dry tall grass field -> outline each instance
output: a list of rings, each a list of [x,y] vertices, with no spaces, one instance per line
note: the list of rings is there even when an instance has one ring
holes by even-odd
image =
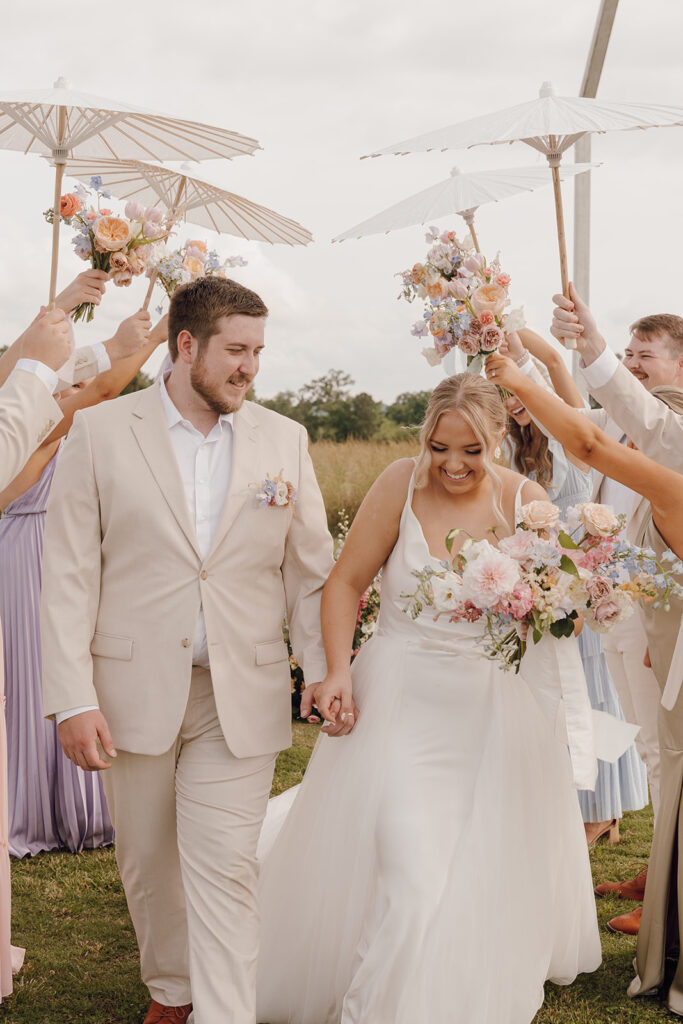
[[[398,459],[417,455],[419,448],[417,440],[408,440],[381,442],[353,440],[342,443],[323,441],[313,443],[310,450],[317,477],[325,502],[330,530],[334,533],[337,527],[340,513],[345,510],[350,520],[352,520],[363,498],[374,481],[389,464]]]

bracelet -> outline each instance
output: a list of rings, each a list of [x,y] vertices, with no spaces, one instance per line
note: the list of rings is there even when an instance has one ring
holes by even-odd
[[[521,367],[527,362],[530,357],[528,351],[525,351],[523,355],[517,359],[514,360],[517,365]]]

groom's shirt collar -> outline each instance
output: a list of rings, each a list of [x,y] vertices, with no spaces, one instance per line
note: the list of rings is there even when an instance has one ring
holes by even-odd
[[[167,423],[169,429],[179,424],[195,432],[196,428],[187,419],[183,417],[169,396],[166,386],[167,375],[160,379],[160,394],[162,405]],[[234,413],[220,414],[216,425],[222,432],[228,424],[234,430]],[[215,426],[208,436],[210,436],[216,428]]]

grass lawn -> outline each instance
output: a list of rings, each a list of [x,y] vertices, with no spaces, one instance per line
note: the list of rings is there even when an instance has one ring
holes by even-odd
[[[143,1019],[148,997],[139,979],[135,941],[112,851],[87,852],[81,855],[46,854],[19,862],[12,860],[13,894],[13,941],[27,948],[25,968],[15,980],[15,994],[0,1006],[0,1023],[12,1024],[138,1024]],[[674,1019],[653,1000],[628,1001],[624,993],[631,975],[636,940],[611,934],[602,927],[604,964],[594,975],[584,976],[568,989],[547,985],[547,999],[534,1024],[623,1024]],[[651,833],[651,814],[647,811],[627,815],[622,822],[622,842],[612,849],[602,840],[592,855],[595,881],[633,877],[647,859]],[[317,733],[313,726],[295,725],[295,745],[280,756],[273,790],[274,794],[299,782]],[[612,916],[634,906],[613,899],[597,901],[601,926]]]

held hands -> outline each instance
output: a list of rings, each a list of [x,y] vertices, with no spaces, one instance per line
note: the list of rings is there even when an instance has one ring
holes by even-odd
[[[352,685],[350,675],[347,673],[343,675],[328,675],[323,682],[310,685],[303,692],[301,702],[300,717],[305,720],[310,714],[315,703],[326,723],[321,731],[333,737],[347,735],[354,727],[359,713],[352,696]]]
[[[553,336],[562,343],[564,338],[569,337],[576,341],[577,348],[584,358],[584,362],[592,362],[606,346],[605,342],[599,331],[595,320],[589,308],[583,301],[570,282],[569,288],[570,294],[569,299],[560,294],[553,296],[555,306],[552,324],[550,329]]]
[[[20,358],[34,359],[56,371],[68,360],[72,349],[72,331],[65,312],[59,307],[48,312],[45,307],[41,307],[40,313],[22,335],[20,343]]]
[[[133,355],[144,344],[150,339],[151,317],[147,311],[140,310],[133,315],[122,321],[112,339],[105,343],[108,354],[112,362]]]
[[[106,288],[106,283],[109,279],[109,274],[103,270],[95,269],[90,269],[79,274],[55,299],[55,305],[68,314],[82,303],[90,303],[96,306],[99,305]]]
[[[117,756],[106,720],[98,709],[81,713],[65,720],[58,727],[58,735],[65,754],[73,763],[87,771],[105,770],[110,767],[110,762],[101,757],[98,748],[98,741],[105,753],[112,758]]]
[[[500,345],[498,350],[502,355],[507,356],[516,361],[520,359],[524,356],[526,350],[517,331],[504,334],[504,338]]]

